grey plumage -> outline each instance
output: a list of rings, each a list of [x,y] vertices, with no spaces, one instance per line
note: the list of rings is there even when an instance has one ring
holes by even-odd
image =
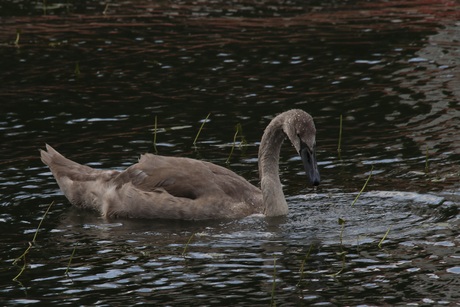
[[[41,150],[41,160],[49,167],[62,191],[73,205],[97,210],[105,217],[156,218],[197,220],[227,218],[240,218],[251,214],[262,213],[268,216],[287,215],[287,207],[278,173],[278,161],[281,144],[287,135],[300,155],[303,143],[314,151],[315,141],[315,128],[311,116],[301,110],[290,110],[275,117],[265,130],[259,150],[259,167],[262,191],[248,182],[244,178],[225,168],[211,163],[188,158],[170,157],[148,154],[141,155],[140,161],[123,171],[99,170],[76,163],[64,157],[50,146],[46,144],[46,151]],[[319,183],[316,161],[311,165],[316,171],[318,177],[311,182],[315,184]]]

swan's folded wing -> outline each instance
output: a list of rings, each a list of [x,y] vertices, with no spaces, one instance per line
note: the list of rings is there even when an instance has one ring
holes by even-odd
[[[142,156],[139,163],[135,164],[127,169],[118,176],[115,181],[116,185],[120,187],[124,184],[128,183],[132,184],[135,188],[145,191],[154,191],[158,189],[162,189],[174,196],[195,199],[210,192],[216,193],[215,175],[211,171],[203,162],[196,160],[184,158],[165,157],[148,154]]]
[[[259,189],[250,183],[244,178],[238,175],[232,171],[226,168],[216,165],[212,163],[202,161],[206,168],[210,170],[215,178],[214,183],[220,187],[225,193],[233,198],[245,198],[249,197],[245,194],[253,195],[257,195],[261,191]]]
[[[234,202],[242,202],[259,203],[261,199],[261,194],[260,190],[245,180],[244,178],[225,168],[211,163],[187,158],[169,157],[146,154],[141,157],[140,161],[127,169],[116,178],[115,182],[118,187],[128,183],[137,189],[150,192],[163,190],[175,197],[186,198],[194,200],[200,198],[212,199],[217,200],[230,199]]]

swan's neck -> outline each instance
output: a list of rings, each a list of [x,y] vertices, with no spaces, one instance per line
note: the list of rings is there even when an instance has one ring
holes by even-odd
[[[267,126],[263,135],[259,149],[259,172],[261,184],[261,189],[263,197],[264,209],[264,214],[267,216],[273,216],[286,215],[288,211],[288,207],[285,198],[279,176],[279,159],[281,146],[286,136],[282,129],[283,121],[276,118]]]

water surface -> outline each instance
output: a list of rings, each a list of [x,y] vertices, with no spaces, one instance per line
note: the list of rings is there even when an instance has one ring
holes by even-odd
[[[312,305],[453,305],[459,301],[459,177],[460,171],[458,42],[459,38],[459,7],[449,2],[298,2],[132,1],[109,5],[93,2],[44,6],[19,2],[0,5],[1,105],[0,228],[2,232],[2,300],[7,305],[61,304],[133,305],[141,302],[162,305]],[[316,191],[307,186],[301,163],[290,145],[283,148],[280,171],[290,209],[288,217],[272,219],[254,216],[234,221],[187,222],[124,220],[104,220],[92,212],[71,208],[46,167],[39,160],[38,149],[48,143],[73,160],[96,167],[122,169],[138,160],[138,155],[152,150],[153,124],[158,118],[157,148],[160,154],[191,157],[226,165],[237,123],[242,127],[245,144],[236,148],[227,166],[257,185],[257,147],[262,131],[275,114],[291,108],[302,108],[314,116],[317,129],[317,152],[323,182]],[[11,263],[26,250],[49,203],[54,202],[27,257],[27,267],[16,281],[11,280],[20,272],[23,262]],[[340,159],[337,152],[340,114],[344,117]],[[194,149],[192,144],[201,122],[211,113]],[[352,204],[370,174],[371,178],[363,194]]]

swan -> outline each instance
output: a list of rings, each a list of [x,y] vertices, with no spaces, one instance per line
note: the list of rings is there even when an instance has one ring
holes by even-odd
[[[279,158],[281,146],[286,137],[291,141],[302,161],[310,184],[316,186],[321,182],[316,159],[315,148],[316,129],[312,117],[301,109],[292,109],[273,118],[265,130],[260,143],[258,161],[261,189],[255,187],[242,177],[227,169],[209,162],[180,157],[171,157],[149,154],[143,154],[137,163],[123,171],[94,169],[67,159],[46,143],[46,151],[40,149],[42,162],[49,167],[60,188],[70,203],[78,207],[94,209],[104,217],[181,219],[187,220],[226,219],[240,218],[253,214],[263,214],[268,217],[287,215],[288,209],[279,176]]]

